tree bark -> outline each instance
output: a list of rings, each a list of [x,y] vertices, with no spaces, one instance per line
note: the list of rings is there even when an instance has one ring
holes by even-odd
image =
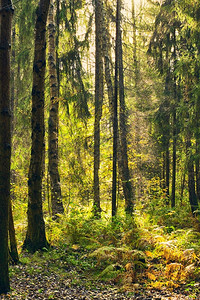
[[[174,74],[173,81],[173,87],[174,101],[174,105],[172,106],[173,110],[172,116],[173,122],[173,144],[172,157],[173,155],[172,162],[172,187],[171,206],[172,208],[175,207],[176,201],[175,203],[176,189],[176,154],[177,134],[177,115],[176,111],[177,107],[177,99],[178,101],[177,94],[177,90],[176,77]],[[177,47],[176,42],[176,28],[174,25],[173,32],[173,38],[174,48],[173,55],[174,73],[176,70],[176,47]]]
[[[118,149],[118,99],[119,85],[118,81],[119,67],[119,59],[118,61],[119,53],[119,45],[120,39],[119,41],[120,21],[120,0],[117,0],[116,15],[116,30],[115,51],[115,79],[114,92],[113,113],[113,161],[112,182],[112,217],[115,217],[117,212],[117,182],[117,169]]]
[[[95,0],[95,58],[95,111],[94,134],[94,181],[93,185],[94,195],[93,209],[95,217],[100,217],[101,212],[100,201],[99,173],[100,161],[100,122],[102,114],[103,94],[103,70],[102,47],[102,17],[101,19],[102,13],[102,0]]]
[[[195,189],[195,185],[194,166],[194,162],[191,156],[191,134],[190,132],[186,133],[188,134],[186,138],[186,146],[187,160],[188,178],[188,184],[189,196],[189,200],[191,208],[192,214],[195,215],[195,211],[199,210],[198,209],[198,203]]]
[[[132,0],[132,15],[133,31],[133,59],[134,75],[134,84],[136,88],[137,86],[137,85],[139,74],[137,58],[137,45],[136,28],[136,24],[135,7],[135,0]]]
[[[8,232],[9,214],[10,192],[10,173],[11,151],[11,118],[12,114],[11,109],[10,84],[10,54],[11,32],[11,27],[12,17],[13,13],[12,2],[8,0],[1,0],[0,3],[1,8],[0,11],[0,129],[1,127],[0,134],[0,294],[7,293],[10,289],[9,281],[8,264]]]
[[[48,64],[49,68],[50,88],[50,108],[48,124],[48,156],[49,162],[48,169],[50,177],[51,195],[51,199],[52,215],[54,218],[59,214],[65,213],[63,208],[61,191],[59,170],[58,169],[59,162],[58,153],[58,136],[59,118],[58,114],[59,110],[58,87],[56,64],[55,38],[55,34],[54,9],[54,2],[55,1],[51,0],[49,10],[49,23],[48,27],[49,43]]]
[[[102,36],[103,48],[102,46],[104,62],[105,78],[106,83],[107,87],[108,96],[110,113],[111,117],[111,123],[113,119],[113,112],[114,94],[114,90],[112,78],[112,68],[111,53],[111,49],[110,34],[108,29],[109,23],[108,25],[108,21],[104,7],[102,11],[103,15],[102,17],[103,19],[103,25]]]
[[[132,183],[130,179],[130,174],[128,162],[128,158],[127,135],[127,113],[125,100],[124,83],[124,77],[123,60],[122,39],[122,35],[120,26],[121,20],[121,0],[118,0],[119,4],[119,8],[118,35],[119,42],[118,47],[119,47],[118,58],[117,58],[119,61],[118,65],[119,69],[119,99],[120,103],[119,122],[120,130],[119,134],[120,146],[120,153],[121,173],[122,183],[124,196],[125,198],[125,210],[127,214],[132,214],[133,210],[134,202],[135,197],[133,188]]]
[[[28,177],[29,177],[28,184],[28,226],[23,247],[32,252],[48,247],[48,243],[46,239],[44,217],[43,219],[42,198],[42,168],[44,144],[44,99],[45,81],[46,59],[46,28],[47,18],[50,0],[40,0],[37,10],[37,16],[35,30],[35,50],[34,54],[33,77],[32,100],[32,139],[31,158]]]
[[[60,0],[56,0],[56,42],[55,40],[56,46],[56,68],[57,74],[58,90],[58,98],[60,95],[60,73],[59,58],[58,51],[59,45],[60,29]]]

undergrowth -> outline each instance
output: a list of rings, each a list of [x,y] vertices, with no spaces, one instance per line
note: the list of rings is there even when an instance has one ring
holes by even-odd
[[[82,208],[81,206],[72,208],[68,214],[64,215],[60,215],[58,221],[53,220],[49,217],[45,218],[48,239],[52,247],[45,252],[36,252],[33,256],[26,253],[21,253],[21,262],[27,265],[30,272],[37,272],[31,264],[36,264],[47,273],[53,271],[66,277],[74,277],[70,284],[78,284],[80,280],[87,286],[93,285],[95,281],[117,284],[121,290],[133,292],[140,284],[147,288],[158,289],[168,288],[172,290],[183,286],[188,291],[200,282],[200,234],[198,231],[199,221],[191,216],[190,212],[184,208],[181,212],[181,205],[173,210],[163,207],[161,200],[154,193],[145,204],[141,202],[136,205],[134,214],[132,218],[124,216],[120,211],[114,220],[105,215],[102,219],[94,219],[89,211]],[[21,220],[16,227],[17,235],[22,239],[25,233],[25,228],[24,224]],[[11,267],[11,276],[18,272],[17,268]],[[155,203],[157,206],[157,211],[155,211]],[[19,249],[21,252],[21,244],[19,244]],[[156,202],[152,205],[151,201]]]

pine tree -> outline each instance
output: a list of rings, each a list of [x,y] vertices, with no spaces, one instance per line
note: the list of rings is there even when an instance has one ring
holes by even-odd
[[[64,211],[62,201],[59,170],[58,169],[58,161],[59,163],[58,154],[58,129],[59,123],[58,114],[59,110],[58,87],[57,75],[56,64],[55,37],[54,9],[54,1],[52,0],[50,1],[49,16],[49,23],[48,27],[49,39],[49,43],[48,64],[49,68],[50,88],[50,108],[48,124],[48,154],[49,162],[48,169],[50,177],[51,195],[52,216],[56,218],[56,214],[62,214]]]
[[[9,216],[10,194],[10,173],[11,151],[11,115],[12,117],[11,108],[10,81],[10,54],[11,32],[11,25],[12,17],[13,13],[12,2],[8,0],[1,0],[0,19],[0,129],[1,127],[0,134],[0,294],[9,292],[10,287],[9,283],[8,264],[8,230]]]
[[[102,41],[102,10],[103,6],[101,0],[95,0],[95,111],[94,134],[94,180],[93,184],[94,194],[94,200],[93,204],[94,216],[99,217],[101,213],[100,200],[100,186],[99,179],[100,157],[100,122],[102,114],[103,94],[103,64]]]
[[[32,139],[31,158],[29,170],[28,191],[28,226],[23,247],[33,252],[48,246],[47,239],[46,241],[45,226],[43,217],[42,202],[42,185],[44,144],[44,101],[46,54],[46,28],[47,18],[50,0],[40,0],[37,10],[37,16],[35,28],[35,47],[33,69],[32,107]]]

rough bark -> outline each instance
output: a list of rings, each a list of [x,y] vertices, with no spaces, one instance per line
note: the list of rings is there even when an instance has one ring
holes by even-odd
[[[32,139],[31,158],[28,177],[29,177],[28,184],[28,226],[23,247],[32,252],[48,246],[45,231],[45,225],[43,216],[42,201],[42,166],[43,160],[44,138],[44,100],[45,80],[46,58],[46,28],[47,18],[50,0],[40,0],[37,10],[37,15],[35,29],[35,49],[34,53],[33,76],[32,101]]]
[[[55,38],[54,6],[54,2],[55,1],[51,0],[49,10],[49,21],[48,30],[49,42],[48,46],[49,51],[48,56],[49,76],[50,80],[50,108],[48,124],[48,156],[49,162],[48,169],[50,177],[51,197],[52,216],[55,217],[59,214],[62,214],[64,211],[62,200],[59,171],[58,167],[59,163],[58,152],[58,138],[59,116],[58,117],[59,110],[58,87],[56,64]]]
[[[100,122],[102,114],[103,94],[103,70],[102,47],[102,18],[101,20],[102,12],[102,0],[95,0],[95,57],[95,111],[94,134],[94,181],[93,185],[94,195],[94,199],[93,206],[94,214],[97,218],[101,214],[100,199],[99,174],[100,160]]]
[[[1,10],[0,11],[0,129],[1,127],[0,134],[0,294],[8,292],[10,288],[9,284],[8,263],[8,226],[9,220],[8,218],[9,214],[10,192],[10,176],[11,142],[11,117],[12,115],[11,110],[10,87],[10,54],[11,32],[11,24],[13,12],[12,6],[12,2],[7,0],[1,0],[0,3]]]
[[[119,134],[120,148],[120,155],[121,173],[122,183],[124,196],[125,198],[125,210],[127,214],[132,214],[133,210],[135,195],[134,196],[134,191],[131,180],[130,179],[130,174],[128,160],[127,134],[127,113],[125,100],[124,83],[124,77],[123,60],[122,39],[122,35],[120,27],[121,13],[121,0],[117,0],[119,1],[119,26],[118,30],[119,40],[119,46],[118,44],[119,50],[118,56],[119,64],[119,100],[120,104],[119,115],[119,122],[120,130]]]

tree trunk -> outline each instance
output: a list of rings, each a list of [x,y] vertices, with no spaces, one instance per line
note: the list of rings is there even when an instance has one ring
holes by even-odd
[[[14,223],[12,209],[12,205],[10,200],[9,211],[9,232],[10,248],[10,255],[13,263],[15,264],[19,262],[19,259],[17,247],[17,243],[15,233]]]
[[[119,41],[120,21],[120,0],[117,0],[116,17],[116,31],[115,52],[115,89],[114,93],[113,112],[113,163],[112,184],[112,217],[115,217],[117,212],[117,204],[116,206],[117,200],[116,202],[117,194],[117,171],[118,145],[118,97],[119,85],[118,81],[119,67],[119,59],[118,61],[119,53],[119,45],[120,39]]]
[[[176,182],[176,145],[177,139],[176,134],[176,108],[174,108],[173,113],[173,148],[172,152],[173,150],[172,156],[173,154],[172,161],[172,191],[171,202],[171,206],[172,208],[175,207],[175,200]]]
[[[109,32],[108,27],[109,26],[106,14],[104,8],[103,11],[103,17],[102,15],[103,21],[103,28],[102,33],[103,51],[104,65],[105,75],[105,79],[107,87],[108,96],[110,113],[111,117],[111,123],[113,119],[113,115],[114,95],[114,91],[112,77],[112,71],[111,52],[111,44],[109,36],[110,36]]]
[[[8,232],[9,214],[10,192],[10,173],[11,151],[11,117],[12,113],[11,110],[10,87],[10,54],[11,32],[11,27],[12,17],[13,13],[12,2],[8,0],[1,0],[0,3],[1,7],[0,14],[0,129],[1,127],[0,134],[0,294],[7,293],[10,289],[9,281],[8,264]]]
[[[170,177],[170,149],[169,151],[170,145],[170,109],[169,96],[170,88],[169,90],[170,75],[170,71],[168,66],[168,68],[165,83],[165,102],[164,106],[165,112],[165,119],[164,117],[165,125],[165,131],[164,133],[165,137],[165,141],[164,145],[165,149],[165,169],[166,173],[165,175],[166,183],[165,181],[166,190],[167,200],[166,204],[169,205],[169,195]],[[168,52],[166,55],[167,55],[168,58]]]
[[[177,135],[177,118],[176,114],[177,102],[178,98],[177,97],[177,91],[176,76],[174,75],[173,79],[174,99],[173,112],[172,116],[173,120],[173,150],[172,157],[173,155],[172,162],[172,187],[171,206],[172,208],[175,207],[176,184],[176,153]],[[174,25],[173,32],[173,38],[174,48],[173,55],[174,73],[176,70],[176,46],[176,28]]]
[[[187,160],[188,178],[188,184],[189,196],[189,200],[193,216],[194,214],[195,216],[195,211],[199,210],[198,209],[198,203],[196,194],[195,189],[195,184],[194,167],[194,163],[193,159],[191,155],[191,135],[189,132],[188,135],[186,138],[186,142]]]
[[[46,239],[45,229],[45,225],[43,217],[42,200],[42,168],[44,144],[44,94],[45,86],[46,52],[46,28],[47,18],[50,0],[40,0],[38,9],[37,10],[37,16],[35,30],[35,50],[34,54],[33,77],[32,100],[32,139],[31,158],[28,177],[29,177],[28,184],[28,226],[23,247],[33,252],[48,246],[48,243]]]
[[[167,200],[166,204],[169,205],[169,193],[170,177],[170,164],[169,149],[169,140],[167,140],[166,149],[165,155],[166,159],[166,164],[165,162],[166,168],[166,177],[165,175],[166,181],[166,190]]]
[[[59,162],[58,155],[58,135],[59,119],[58,114],[59,110],[58,87],[56,66],[55,35],[54,10],[54,2],[55,1],[51,0],[49,10],[49,23],[48,27],[49,41],[48,64],[49,68],[50,86],[50,108],[48,124],[48,154],[49,162],[48,169],[50,177],[51,195],[52,216],[54,217],[58,214],[64,213],[64,210],[62,202],[61,190],[60,181],[60,177],[58,167]]]
[[[199,149],[200,148],[199,145],[198,141],[196,141],[196,156],[195,167],[196,165],[195,171],[196,175],[195,173],[196,177],[196,192],[198,200],[199,202],[200,200],[200,168]]]
[[[132,0],[132,15],[133,31],[133,59],[134,75],[134,81],[135,87],[137,87],[138,77],[139,77],[137,58],[137,46],[136,29],[136,24],[135,7],[135,0]]]
[[[122,35],[120,26],[121,20],[121,0],[118,0],[119,4],[118,23],[118,37],[119,41],[118,44],[119,50],[117,60],[118,58],[119,64],[118,62],[119,72],[119,95],[120,105],[119,120],[120,130],[119,134],[120,146],[120,153],[121,173],[122,183],[125,200],[125,210],[127,214],[132,214],[133,210],[134,202],[135,197],[131,180],[130,179],[130,174],[128,162],[128,158],[127,137],[127,114],[125,101],[124,84],[124,77],[123,60],[122,39]]]
[[[99,173],[100,161],[100,122],[102,114],[103,94],[103,71],[102,48],[102,9],[103,5],[101,0],[95,0],[95,49],[96,47],[95,54],[95,111],[94,134],[94,184],[93,182],[94,196],[93,209],[95,217],[100,217],[101,212],[100,201]]]
[[[60,71],[59,60],[58,51],[59,45],[60,29],[60,0],[56,0],[56,42],[55,40],[56,48],[56,67],[57,75],[58,91],[58,98],[60,95]]]

